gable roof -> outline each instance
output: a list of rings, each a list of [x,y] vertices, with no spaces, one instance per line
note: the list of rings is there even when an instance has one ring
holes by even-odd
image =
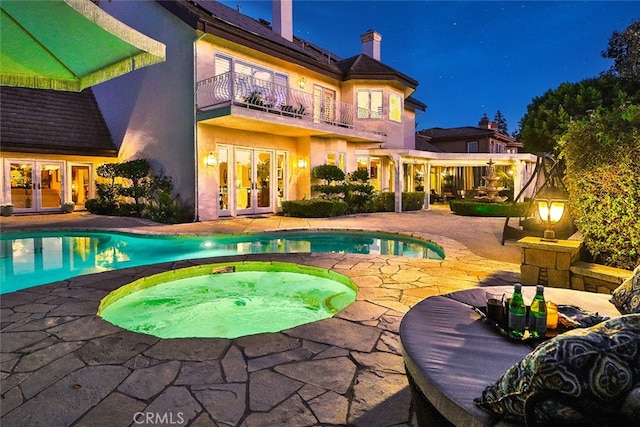
[[[0,90],[0,122],[2,126],[0,137],[0,150],[6,152],[61,154],[74,155],[116,157],[118,152],[91,89],[86,89],[81,92],[71,92],[3,86]]]
[[[270,55],[305,67],[338,80],[361,79],[394,80],[414,89],[419,85],[417,81],[384,64],[364,54],[360,54],[344,60],[327,50],[294,35],[293,41],[289,41],[273,30],[267,21],[258,21],[216,1],[206,0],[188,0],[166,1],[157,0],[157,2],[194,29],[203,31]]]
[[[357,79],[397,80],[406,86],[414,88],[418,85],[417,81],[407,76],[371,57],[363,53],[353,57],[337,62],[336,65],[343,73],[344,80]]]

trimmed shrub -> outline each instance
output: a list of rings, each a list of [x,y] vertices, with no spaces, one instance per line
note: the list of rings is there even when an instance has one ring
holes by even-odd
[[[395,197],[394,193],[390,192],[380,192],[374,195],[370,203],[373,212],[394,212],[395,208]]]
[[[347,179],[345,200],[349,206],[351,212],[355,213],[371,211],[370,206],[370,202],[373,197],[374,187],[369,182],[369,176],[367,170],[359,169],[348,175]]]
[[[347,213],[348,207],[347,203],[337,200],[315,199],[308,200],[301,200],[283,201],[282,203],[283,215],[291,217],[316,218],[332,217],[344,215]]]
[[[486,203],[469,200],[451,200],[449,203],[450,209],[456,214],[466,216],[499,217],[527,217],[530,206],[529,202],[503,203]]]
[[[402,192],[402,211],[414,211],[423,209],[424,204],[425,192]]]
[[[380,192],[373,197],[370,203],[372,212],[395,212],[395,194],[392,192]],[[402,192],[402,211],[410,211],[421,210],[424,205],[425,192]]]

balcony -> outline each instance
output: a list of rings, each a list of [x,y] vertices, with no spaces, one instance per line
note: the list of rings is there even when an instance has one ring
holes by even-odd
[[[386,134],[382,129],[383,121],[371,122],[375,127],[367,126],[357,123],[357,118],[368,117],[378,117],[379,113],[360,109],[356,111],[354,105],[334,101],[330,102],[306,92],[238,73],[229,72],[197,82],[196,87],[196,103],[199,121],[231,115],[246,116],[262,122],[276,122],[285,127],[294,127],[320,131],[326,134],[337,134],[348,137],[351,133],[355,140],[371,140],[383,142]]]

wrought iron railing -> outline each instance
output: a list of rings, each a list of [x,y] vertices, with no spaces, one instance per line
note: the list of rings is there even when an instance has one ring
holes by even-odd
[[[309,93],[239,73],[228,72],[220,75],[199,81],[196,86],[196,94],[197,110],[202,111],[211,109],[230,103],[235,105],[315,122],[356,129],[384,135],[380,130],[355,125],[356,109],[353,105],[341,102],[331,101],[326,101]],[[376,113],[367,111],[365,117],[374,117]],[[358,117],[366,113],[358,110]]]

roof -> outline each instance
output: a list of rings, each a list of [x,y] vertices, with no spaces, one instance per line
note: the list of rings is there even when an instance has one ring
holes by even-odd
[[[415,149],[418,150],[434,152],[442,152],[442,150],[435,146],[430,143],[431,138],[427,136],[419,135],[421,134],[416,133],[415,138]]]
[[[338,80],[361,79],[394,80],[414,89],[419,85],[417,81],[386,65],[364,54],[360,54],[344,60],[327,50],[294,35],[292,42],[286,39],[272,29],[267,21],[256,20],[216,1],[206,0],[188,0],[166,1],[156,0],[164,7],[191,27],[276,57],[305,67]]]
[[[480,136],[490,136],[498,133],[494,130],[490,129],[467,126],[465,127],[443,128],[438,127],[422,130],[418,132],[421,135],[427,136],[433,139],[456,139]]]
[[[434,143],[438,142],[442,142],[462,140],[469,140],[473,138],[488,138],[490,137],[503,142],[508,146],[518,147],[522,147],[522,143],[507,135],[501,133],[494,129],[468,126],[464,127],[442,128],[436,127],[423,130],[417,132],[418,136],[426,137],[429,141]]]
[[[353,57],[337,62],[336,65],[342,72],[345,80],[356,79],[374,79],[378,80],[385,79],[389,79],[398,80],[406,86],[414,88],[418,85],[417,81],[407,76],[371,57],[362,53]]]
[[[91,89],[86,89],[81,92],[71,92],[2,86],[0,90],[0,122],[2,126],[0,137],[0,150],[27,153],[42,153],[95,156],[116,157],[118,152]]]

